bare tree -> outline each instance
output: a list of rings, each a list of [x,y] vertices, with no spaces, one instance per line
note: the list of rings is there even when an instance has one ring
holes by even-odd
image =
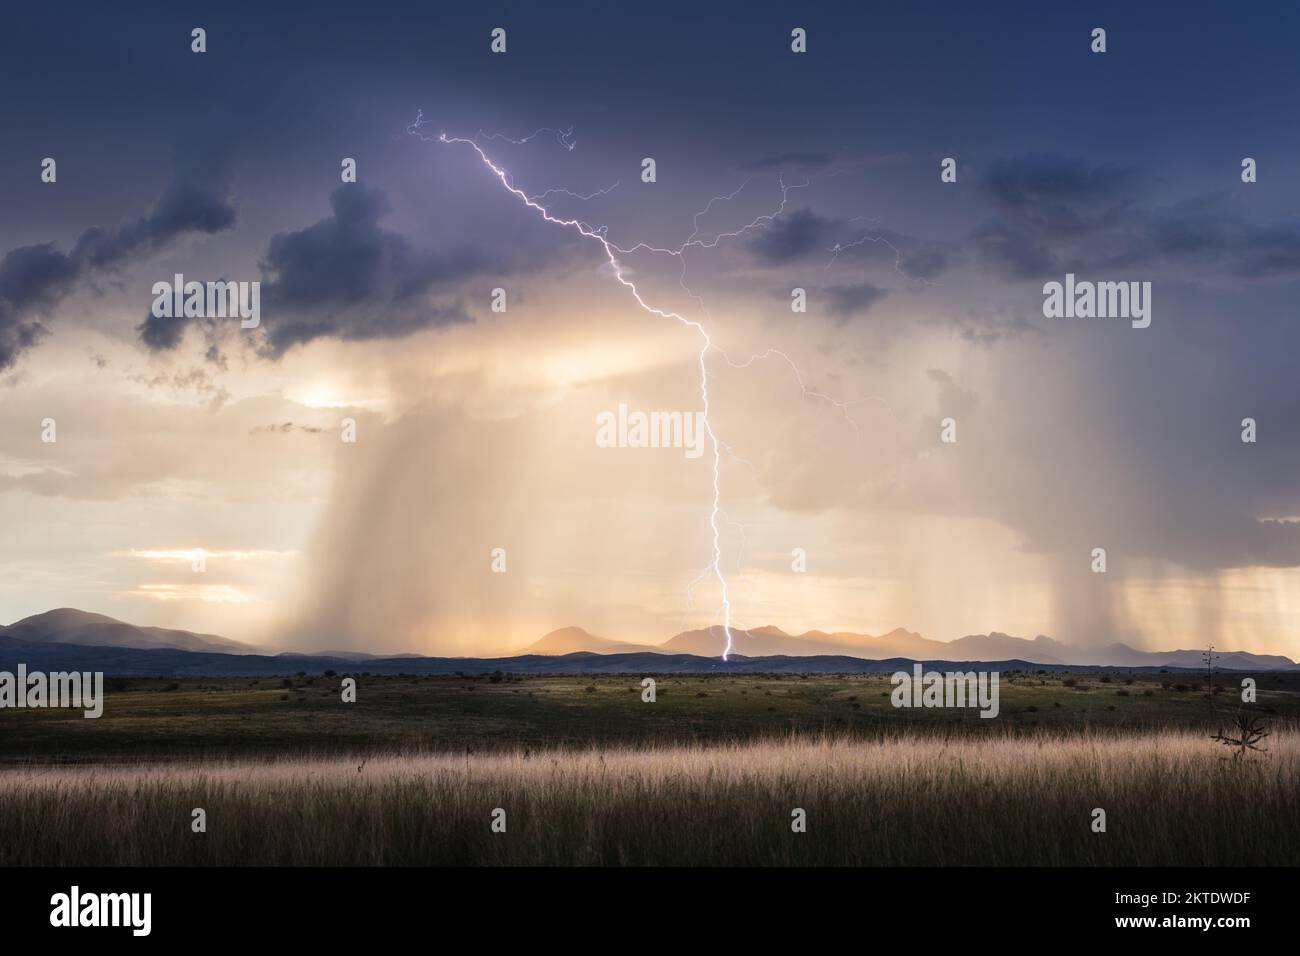
[[[1219,731],[1209,739],[1224,745],[1235,748],[1231,758],[1238,762],[1248,751],[1267,752],[1267,748],[1258,745],[1270,735],[1266,723],[1262,718],[1251,715],[1243,705],[1232,717],[1233,730],[1226,734],[1220,721]],[[1207,667],[1206,683],[1208,699],[1212,713],[1217,710],[1214,704],[1214,686],[1213,682],[1215,663],[1219,658],[1212,643],[1202,655]]]
[[[1233,721],[1236,736],[1225,733],[1222,727],[1211,739],[1224,745],[1236,748],[1233,754],[1233,760],[1239,760],[1247,751],[1266,752],[1267,748],[1258,746],[1262,740],[1270,735],[1262,718],[1252,716],[1243,710],[1234,716]]]

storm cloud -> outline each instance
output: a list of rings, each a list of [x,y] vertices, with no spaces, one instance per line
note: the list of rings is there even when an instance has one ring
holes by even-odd
[[[403,336],[428,328],[472,321],[463,301],[461,282],[485,275],[502,276],[514,270],[502,257],[490,255],[473,244],[460,244],[437,252],[421,251],[406,236],[384,229],[379,222],[391,209],[384,192],[357,184],[339,186],[331,195],[331,215],[306,228],[273,236],[263,260],[266,342],[265,353],[276,358],[292,347],[322,337],[356,341]]]
[[[0,261],[0,371],[14,365],[20,356],[49,333],[48,318],[63,300],[94,275],[110,273],[157,254],[188,234],[214,234],[233,227],[237,213],[229,198],[230,179],[225,165],[209,160],[178,174],[149,213],[115,228],[90,227],[81,234],[69,252],[62,252],[52,243],[34,244],[10,250]]]
[[[981,190],[995,212],[968,237],[976,258],[999,277],[1014,279],[1036,279],[1060,273],[1141,268],[1166,272],[1194,270],[1193,274],[1265,279],[1300,277],[1300,224],[1289,222],[1262,224],[1249,222],[1229,193],[1204,194],[1161,205],[1147,197],[1151,184],[1134,170],[1055,156],[1009,158],[992,165],[981,180]]]

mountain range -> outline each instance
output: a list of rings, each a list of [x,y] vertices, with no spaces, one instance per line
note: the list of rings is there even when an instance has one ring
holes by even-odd
[[[1092,649],[1075,648],[1043,635],[1028,640],[998,632],[967,636],[946,642],[928,639],[901,627],[880,636],[847,632],[810,631],[794,636],[772,625],[744,630],[732,628],[733,651],[747,657],[805,657],[831,655],[877,660],[899,658],[915,660],[992,661],[1013,659],[1049,666],[1180,667],[1204,667],[1204,649],[1182,649],[1167,651],[1141,651],[1119,642]],[[577,626],[551,632],[518,652],[522,654],[560,655],[581,652],[605,654],[648,653],[719,656],[727,640],[722,626],[682,632],[660,645],[631,644],[590,634]],[[1286,656],[1216,651],[1215,667],[1242,670],[1295,668],[1297,663]]]
[[[408,654],[380,656],[351,651],[270,654],[251,645],[212,634],[132,625],[107,616],[63,607],[0,627],[0,665],[21,659],[33,668],[39,660],[53,661],[53,667],[73,667],[72,659],[96,662],[96,669],[123,674],[272,674],[284,671],[363,668],[379,672],[448,673],[458,670],[509,668],[538,672],[546,670],[716,670],[727,637],[721,626],[682,632],[661,644],[634,644],[594,635],[577,626],[559,629],[505,658],[437,658]],[[772,626],[733,631],[733,658],[724,669],[893,670],[901,661],[956,662],[1063,668],[1203,668],[1204,650],[1140,651],[1118,642],[1098,649],[1078,649],[1041,635],[1029,640],[995,632],[942,642],[899,628],[879,636],[846,632],[810,631],[794,636]],[[1215,667],[1227,670],[1300,670],[1299,664],[1285,656],[1216,651]]]

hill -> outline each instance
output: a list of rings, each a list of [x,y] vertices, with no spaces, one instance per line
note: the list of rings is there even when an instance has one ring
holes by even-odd
[[[253,648],[238,641],[214,635],[146,626],[135,626],[107,616],[71,608],[60,608],[25,618],[6,627],[0,627],[0,635],[31,643],[73,644],[86,647],[120,647],[144,649],[169,649],[191,651],[209,651],[234,654],[251,652]]]

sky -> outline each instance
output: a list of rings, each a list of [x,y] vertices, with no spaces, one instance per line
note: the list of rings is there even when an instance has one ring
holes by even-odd
[[[878,634],[901,626],[941,641],[992,630],[1086,646],[1203,647],[1300,656],[1300,411],[1295,380],[1300,260],[1300,144],[1294,8],[1243,18],[1225,4],[1184,4],[1172,15],[1122,4],[677,4],[372,4],[275,10],[256,4],[135,4],[129,13],[76,3],[59,19],[36,7],[14,10],[0,46],[8,77],[0,102],[0,622],[68,605],[144,624],[211,632],[273,648],[470,655],[511,652],[564,625],[639,643],[718,623]],[[619,410],[699,414],[707,388],[709,437],[698,457],[681,448],[600,447],[597,420]],[[261,320],[154,315],[154,284],[184,279],[259,282]],[[1044,315],[1044,283],[1150,282],[1151,322]],[[193,28],[206,30],[206,53],[191,50]]]

